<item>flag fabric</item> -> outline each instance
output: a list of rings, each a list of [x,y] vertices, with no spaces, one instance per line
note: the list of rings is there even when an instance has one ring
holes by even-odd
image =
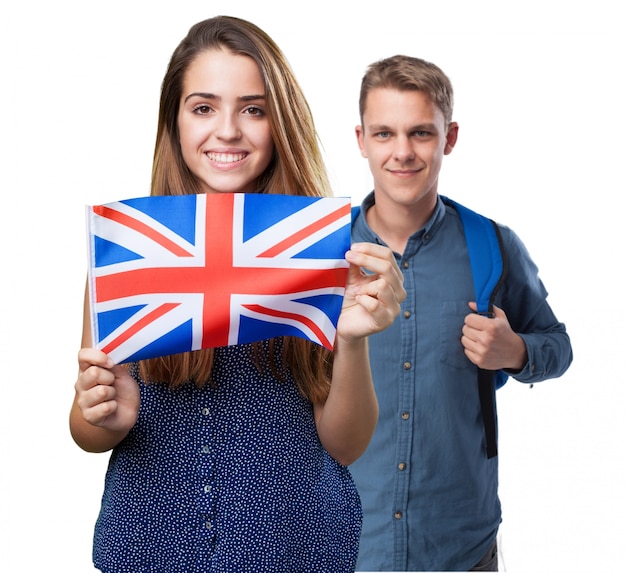
[[[348,265],[344,256],[350,245],[350,199],[231,193],[225,194],[141,197],[87,208],[90,304],[94,346],[110,355],[116,364],[200,349],[252,342],[283,335],[300,336],[332,350],[343,298]]]

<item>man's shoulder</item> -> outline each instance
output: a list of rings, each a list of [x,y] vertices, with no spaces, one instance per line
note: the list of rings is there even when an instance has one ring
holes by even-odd
[[[457,217],[464,221],[463,212],[467,215],[474,216],[490,222],[496,226],[503,240],[504,247],[514,244],[522,243],[520,238],[510,226],[499,221],[489,214],[482,211],[478,211],[446,196],[440,195],[442,201],[446,207],[447,214]]]

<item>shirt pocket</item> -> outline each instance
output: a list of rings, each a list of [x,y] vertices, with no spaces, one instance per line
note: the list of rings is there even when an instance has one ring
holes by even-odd
[[[472,364],[466,356],[461,342],[462,330],[464,323],[465,316],[472,312],[465,301],[444,301],[441,308],[440,323],[440,342],[439,346],[440,350],[440,362],[457,369],[461,369],[468,368]]]

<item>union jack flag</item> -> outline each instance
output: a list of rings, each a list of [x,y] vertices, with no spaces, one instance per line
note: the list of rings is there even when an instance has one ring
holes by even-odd
[[[300,336],[332,350],[343,298],[348,265],[344,256],[350,245],[350,199],[253,194],[194,195],[145,197],[87,207],[89,270],[89,288],[94,346],[110,355],[116,364],[205,348],[246,343],[284,335]]]

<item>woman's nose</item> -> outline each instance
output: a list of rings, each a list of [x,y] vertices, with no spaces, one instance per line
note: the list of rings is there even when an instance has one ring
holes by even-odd
[[[224,140],[235,140],[241,138],[241,131],[237,119],[233,114],[227,113],[222,113],[218,118],[216,133],[217,137]]]

